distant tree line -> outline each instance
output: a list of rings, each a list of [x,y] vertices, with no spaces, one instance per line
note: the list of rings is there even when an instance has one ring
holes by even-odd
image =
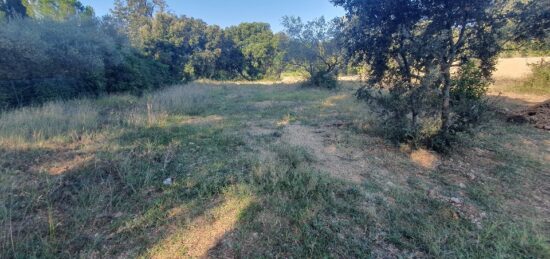
[[[0,104],[0,108],[13,107],[43,102],[48,100],[129,91],[137,93],[158,88],[170,83],[183,82],[202,78],[217,80],[254,80],[279,78],[285,69],[302,69],[289,64],[289,53],[301,53],[286,50],[299,40],[289,37],[284,33],[273,33],[268,23],[246,23],[223,29],[215,25],[208,25],[202,20],[176,15],[168,11],[165,2],[161,0],[117,0],[111,14],[100,18],[96,17],[92,8],[74,0],[0,0],[0,53]]]
[[[0,108],[13,107],[55,99],[129,91],[137,94],[173,83],[205,78],[216,80],[254,80],[279,78],[285,70],[299,71],[307,77],[306,85],[329,88],[337,87],[337,74],[361,69],[369,78],[369,85],[395,90],[394,100],[385,99],[387,106],[399,109],[401,103],[408,108],[389,112],[395,120],[400,139],[423,138],[426,134],[421,124],[436,113],[433,96],[443,97],[442,118],[444,136],[461,126],[452,124],[465,118],[455,118],[453,95],[459,80],[451,71],[451,67],[457,67],[464,77],[481,76],[477,86],[483,88],[489,79],[496,58],[506,44],[533,44],[548,50],[549,6],[542,1],[491,0],[467,1],[424,0],[420,1],[396,0],[331,0],[347,10],[347,16],[330,21],[320,18],[304,22],[298,17],[283,17],[284,32],[274,33],[267,23],[245,23],[227,28],[207,24],[201,20],[171,13],[163,0],[117,0],[110,14],[100,18],[96,17],[93,9],[76,0],[0,0],[0,104]],[[373,96],[365,88],[357,94],[362,97]],[[408,127],[401,127],[409,119]]]
[[[166,11],[167,7],[164,1],[160,0],[151,1],[143,0],[117,0],[111,16],[117,23],[120,32],[128,34],[133,46],[142,50],[149,56],[153,57],[170,68],[170,72],[182,80],[191,80],[199,78],[204,78],[222,80],[238,79],[255,80],[269,77],[277,78],[282,70],[282,51],[279,47],[284,35],[273,33],[268,23],[245,23],[224,29],[214,25],[209,25],[201,20],[183,16],[179,16]]]
[[[57,99],[65,99],[83,96],[93,96],[124,91],[139,93],[146,90],[158,88],[176,80],[170,74],[167,66],[148,56],[139,49],[132,47],[126,36],[119,33],[112,17],[96,18],[92,8],[83,5],[77,0],[48,0],[32,1],[0,0],[0,58],[0,109],[32,104]]]

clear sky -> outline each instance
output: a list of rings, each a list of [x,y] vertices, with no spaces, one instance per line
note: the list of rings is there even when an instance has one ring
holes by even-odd
[[[225,27],[238,24],[242,22],[267,22],[271,24],[274,31],[281,31],[281,18],[285,15],[292,15],[299,16],[306,20],[321,16],[331,18],[344,15],[344,11],[339,7],[334,7],[329,0],[166,0],[169,6],[169,10],[178,15],[185,15],[201,19],[210,24],[215,24]],[[81,0],[81,2],[94,8],[98,16],[108,14],[113,5],[114,0]]]

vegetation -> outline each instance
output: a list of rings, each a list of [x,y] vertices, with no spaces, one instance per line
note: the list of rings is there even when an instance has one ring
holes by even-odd
[[[524,82],[520,82],[518,86],[517,84],[512,90],[519,92],[531,94],[541,94],[545,95],[550,93],[550,63],[545,61],[540,61],[542,62],[536,64],[532,64],[531,67],[533,72]]]
[[[523,44],[531,44],[531,49],[546,50],[550,49],[550,24],[550,7],[542,1],[529,1],[527,2],[517,2],[513,12],[512,11],[513,21],[513,33],[512,40],[515,42],[519,42]]]
[[[131,91],[137,93],[158,88],[171,82],[180,81],[185,82],[201,78],[221,80],[236,79],[256,80],[266,78],[278,78],[285,68],[283,61],[284,51],[279,47],[284,36],[273,34],[269,25],[261,23],[245,23],[225,30],[196,19],[172,14],[166,11],[166,5],[163,0],[153,2],[141,0],[117,1],[112,15],[99,19],[94,17],[93,10],[77,1],[43,1],[11,1],[1,2],[0,9],[5,24],[0,29],[0,38],[2,51],[10,54],[0,57],[2,66],[0,107],[4,108],[39,103],[56,98],[61,99],[123,91]],[[45,60],[51,61],[47,69],[43,65]]]
[[[286,57],[287,62],[291,65],[306,72],[308,74],[306,84],[309,85],[327,88],[335,88],[337,85],[338,68],[343,64],[343,56],[335,38],[337,22],[337,20],[328,22],[322,17],[304,24],[300,17],[291,17],[287,16],[283,18],[283,24],[285,27],[285,33],[290,38],[285,49],[287,50]]]
[[[0,250],[0,257],[154,257],[189,256],[234,257],[373,257],[417,255],[421,257],[485,257],[544,258],[550,254],[544,221],[548,216],[532,191],[549,187],[544,174],[549,166],[544,153],[547,133],[527,126],[514,126],[493,115],[482,130],[449,157],[429,160],[434,155],[400,150],[380,138],[369,127],[375,117],[363,115],[367,107],[347,94],[357,88],[356,84],[343,83],[341,90],[329,91],[277,85],[193,84],[169,88],[140,97],[121,95],[46,104],[41,107],[28,107],[1,114],[0,122]],[[174,179],[171,185],[162,184],[168,178]],[[353,122],[340,127],[338,121]]]
[[[179,17],[166,11],[166,4],[162,1],[129,0],[131,1],[117,1],[113,13],[114,18],[120,22],[120,32],[127,32],[134,46],[143,49],[146,54],[171,67],[171,73],[186,81],[202,78],[220,80],[237,79],[256,80],[268,77],[277,78],[282,71],[281,51],[279,49],[279,37],[273,34],[268,24],[262,23],[245,23],[222,30],[219,26],[209,25],[200,20],[183,16]]]
[[[500,52],[511,45],[535,44],[547,52],[547,20],[532,24],[535,19],[547,19],[546,7],[532,1],[401,0],[332,0],[347,10],[347,16],[330,21],[320,18],[305,22],[294,16],[283,17],[284,32],[274,33],[268,23],[251,22],[224,28],[170,12],[164,0],[117,0],[111,14],[98,19],[92,9],[74,0],[0,0],[0,213],[0,258],[281,258],[550,258],[548,127],[548,63],[535,64],[530,78],[510,84],[491,80]],[[305,75],[305,82],[274,83],[284,75]],[[337,77],[346,74],[359,74],[364,81]],[[530,109],[528,104],[546,101]]]
[[[415,143],[427,144],[442,151],[452,144],[453,138],[457,133],[465,129],[464,120],[471,122],[476,121],[461,115],[471,116],[454,111],[461,106],[470,105],[460,110],[473,109],[477,104],[467,95],[454,99],[450,89],[462,87],[454,92],[471,90],[477,93],[484,88],[484,84],[479,85],[481,90],[475,85],[469,85],[469,80],[459,77],[466,76],[473,69],[480,80],[485,81],[489,79],[499,52],[498,35],[502,22],[499,21],[499,5],[494,1],[425,1],[364,1],[360,4],[353,0],[336,0],[335,3],[344,7],[348,11],[347,18],[350,22],[346,30],[350,52],[355,54],[358,60],[367,62],[371,68],[367,85],[358,92],[358,97],[377,102],[382,109],[384,119],[392,138],[399,142],[408,141]],[[460,72],[455,75],[451,73],[452,66],[457,66]],[[377,91],[380,89],[387,89],[387,93]],[[452,81],[461,81],[458,85]]]
[[[251,80],[263,79],[267,77],[278,78],[284,69],[282,57],[284,53],[280,46],[282,40],[282,35],[274,35],[269,24],[263,23],[243,23],[237,26],[233,26],[225,30],[226,35],[231,39],[242,54],[242,69],[241,76],[246,79]],[[231,62],[235,62],[234,58]]]
[[[0,56],[0,108],[21,106],[56,99],[67,99],[81,96],[98,95],[123,91],[140,92],[149,89],[155,89],[164,84],[171,82],[171,78],[164,66],[153,60],[146,58],[141,54],[127,45],[119,35],[108,35],[108,28],[109,24],[93,20],[72,19],[62,22],[46,20],[35,21],[26,19],[16,19],[0,27],[0,51],[5,54]]]

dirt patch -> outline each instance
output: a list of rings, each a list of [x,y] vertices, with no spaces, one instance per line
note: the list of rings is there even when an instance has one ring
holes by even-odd
[[[356,183],[362,183],[368,170],[367,160],[363,159],[364,154],[361,150],[350,148],[339,148],[336,144],[331,143],[336,137],[334,132],[327,128],[317,129],[311,127],[300,125],[287,125],[283,132],[282,141],[288,144],[303,147],[309,150],[314,154],[318,161],[314,167],[321,171],[327,172],[336,177]]]
[[[193,220],[186,229],[177,228],[177,231],[167,236],[167,238],[154,247],[150,256],[152,258],[180,258],[184,257],[191,258],[207,258],[209,251],[215,247],[225,236],[233,230],[238,222],[240,213],[250,205],[252,201],[252,197],[228,197],[225,201],[209,211],[204,215]]]
[[[531,123],[537,128],[546,130],[550,130],[550,100],[522,111],[515,114],[510,115],[508,119],[509,122],[518,123]]]
[[[202,117],[195,117],[183,120],[184,121],[181,121],[182,124],[193,125],[201,125],[217,123],[222,121],[225,119],[221,116],[215,115],[210,115],[212,116]]]
[[[433,152],[432,152],[422,149],[418,150],[414,150],[410,155],[411,160],[417,165],[421,166],[423,168],[432,170],[436,168],[439,164],[439,157]]]
[[[76,155],[73,159],[69,159],[57,162],[49,168],[48,167],[47,172],[51,175],[61,175],[79,168],[80,167],[82,167],[93,160],[94,158],[93,156],[89,156],[83,155],[85,156]]]

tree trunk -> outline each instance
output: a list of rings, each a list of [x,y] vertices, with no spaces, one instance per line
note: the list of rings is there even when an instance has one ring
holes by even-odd
[[[443,100],[441,114],[442,125],[441,132],[444,136],[448,135],[450,126],[450,92],[451,84],[450,65],[444,65],[446,66],[442,68],[443,78]]]
[[[416,132],[418,128],[418,113],[416,108],[416,104],[413,99],[412,101],[411,99],[411,107],[412,115],[412,119],[411,124],[412,122],[412,128],[416,135]]]

